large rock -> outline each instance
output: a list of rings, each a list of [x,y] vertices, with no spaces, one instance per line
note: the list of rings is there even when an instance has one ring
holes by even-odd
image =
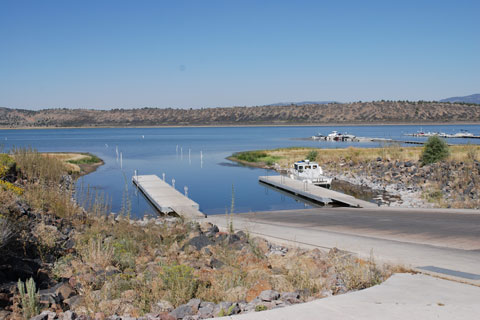
[[[288,304],[294,304],[300,302],[300,294],[297,292],[284,292],[283,294],[282,292],[280,299]]]
[[[214,311],[214,315],[215,317],[224,316],[228,315],[228,311],[232,304],[231,302],[220,302],[220,303],[216,305]]]
[[[66,311],[65,311],[59,319],[62,320],[75,320],[77,317],[76,313],[73,312],[69,310],[68,310]]]
[[[193,315],[194,314],[193,310],[191,306],[187,304],[183,304],[185,305],[181,305],[172,311],[170,314],[172,316],[176,319],[182,319],[189,315]]]
[[[197,313],[201,303],[201,299],[192,299],[186,304],[188,305],[192,308],[192,312],[195,313]]]
[[[206,236],[202,234],[201,235],[194,237],[188,241],[182,249],[184,250],[188,245],[195,247],[197,250],[201,250],[204,247],[206,247],[213,244],[211,240]]]
[[[70,298],[76,294],[74,289],[67,283],[62,283],[55,291],[55,293],[62,301],[66,299]]]
[[[277,299],[280,298],[280,294],[277,291],[273,290],[264,290],[266,291],[262,291],[258,297],[263,301],[269,302]]]
[[[214,313],[213,315],[216,305],[216,304],[212,302],[201,302],[198,312],[200,317],[203,319],[210,318],[214,316]]]

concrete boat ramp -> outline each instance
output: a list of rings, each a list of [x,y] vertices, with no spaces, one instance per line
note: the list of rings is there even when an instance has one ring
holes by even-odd
[[[187,219],[193,219],[204,218],[207,216],[199,210],[199,204],[190,199],[178,191],[173,187],[155,175],[136,175],[131,178],[133,182],[138,188],[154,206],[158,210],[163,213],[168,213],[175,212],[180,216]]]
[[[351,207],[364,208],[378,208],[378,205],[362,200],[355,198],[355,197],[338,192],[287,177],[278,175],[276,176],[260,176],[259,179],[260,182],[288,192],[314,202],[319,202],[325,204],[330,204],[328,203],[346,205]]]

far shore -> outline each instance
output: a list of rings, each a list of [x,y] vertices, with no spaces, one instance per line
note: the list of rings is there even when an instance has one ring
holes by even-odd
[[[42,129],[86,129],[129,128],[200,128],[245,127],[324,127],[329,127],[336,126],[340,127],[347,126],[380,126],[403,125],[416,125],[420,126],[425,125],[425,126],[432,125],[480,125],[480,122],[470,121],[460,122],[455,122],[381,122],[367,122],[357,123],[353,122],[349,123],[276,123],[254,124],[217,124],[195,125],[168,125],[146,126],[92,126],[70,127],[46,127],[42,126],[38,127],[17,127],[13,128],[9,127],[0,127],[0,130],[19,130]]]

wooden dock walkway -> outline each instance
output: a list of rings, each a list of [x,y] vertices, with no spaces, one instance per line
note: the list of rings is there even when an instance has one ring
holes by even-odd
[[[178,191],[170,185],[155,175],[140,175],[131,177],[133,182],[142,192],[150,202],[154,205],[156,209],[163,213],[168,213],[175,212],[180,216],[187,219],[193,219],[204,218],[207,216],[199,211],[199,204],[190,199]]]
[[[260,176],[259,181],[266,184],[299,196],[318,202],[325,203],[339,203],[353,207],[364,208],[378,208],[378,205],[370,202],[358,199],[352,196],[321,187],[310,184],[283,176],[278,175],[276,176]]]

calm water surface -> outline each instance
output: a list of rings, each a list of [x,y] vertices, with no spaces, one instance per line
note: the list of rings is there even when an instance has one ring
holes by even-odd
[[[239,127],[201,128],[125,128],[77,129],[0,130],[0,141],[6,151],[12,147],[30,146],[42,152],[67,151],[76,152],[90,152],[102,158],[106,163],[96,171],[80,179],[78,183],[105,192],[112,201],[112,210],[116,212],[120,211],[123,196],[127,193],[132,203],[132,216],[141,217],[145,214],[154,214],[154,211],[145,199],[137,193],[130,181],[135,169],[141,174],[155,174],[161,177],[165,172],[167,181],[175,180],[177,189],[182,192],[187,185],[189,197],[200,204],[201,210],[209,215],[223,213],[230,207],[233,184],[235,203],[235,212],[303,208],[306,204],[259,185],[258,175],[275,174],[266,170],[239,166],[225,159],[233,153],[239,151],[296,146],[305,146],[327,148],[341,148],[349,146],[380,147],[380,143],[371,143],[308,141],[294,139],[308,137],[320,132],[326,134],[336,130],[362,136],[409,140],[425,140],[421,138],[405,137],[403,133],[412,133],[419,130],[452,133],[465,129],[476,135],[480,135],[480,125],[409,126],[386,126],[298,127]],[[480,140],[452,139],[448,143],[479,143]],[[117,157],[116,148],[122,155],[122,164]],[[203,155],[203,162],[200,156],[201,151]]]

